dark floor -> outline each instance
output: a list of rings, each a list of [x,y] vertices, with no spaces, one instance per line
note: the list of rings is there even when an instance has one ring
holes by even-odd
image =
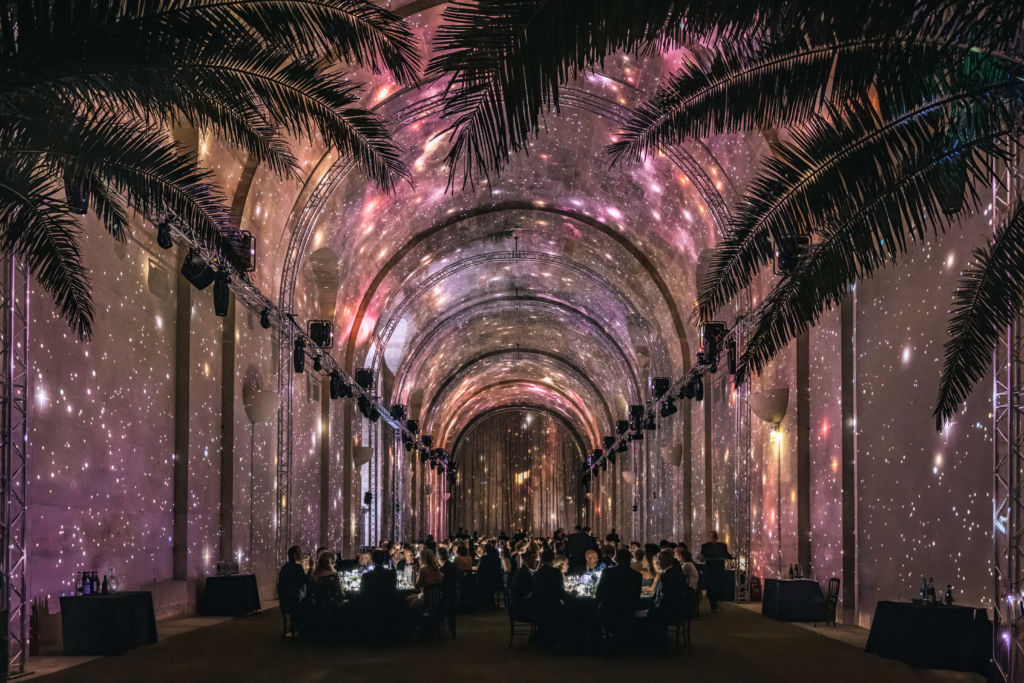
[[[535,653],[519,638],[513,651],[508,649],[508,622],[500,612],[460,617],[458,639],[379,650],[348,648],[329,649],[282,642],[280,614],[274,609],[169,638],[159,643],[118,656],[91,661],[40,679],[53,682],[114,681],[303,681],[437,681],[445,683],[516,681],[520,683],[536,681],[625,681],[629,683],[652,683],[667,674],[674,680],[701,680],[713,683],[819,681],[885,683],[903,681],[979,682],[983,678],[960,673],[917,670],[896,661],[884,659],[810,630],[771,620],[736,606],[723,604],[718,614],[702,616],[693,623],[693,649],[667,655],[613,659],[605,657],[565,656]]]

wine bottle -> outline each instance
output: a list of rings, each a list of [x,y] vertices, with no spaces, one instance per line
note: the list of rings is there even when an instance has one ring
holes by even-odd
[[[953,595],[952,588],[951,584],[948,584],[947,587],[944,600],[946,606],[951,606],[953,603]]]
[[[94,571],[92,574],[92,594],[99,594],[100,587],[100,583],[98,573]]]
[[[109,595],[109,588],[107,575],[104,575],[101,586],[101,595]]]
[[[923,576],[922,578],[920,590],[920,598],[923,603],[927,600],[927,581]]]
[[[928,601],[931,605],[936,603],[936,594],[934,586],[934,579],[931,577],[929,577],[927,593]]]
[[[92,584],[88,572],[83,572],[82,575],[83,584],[82,585],[82,594],[87,596],[92,594]]]

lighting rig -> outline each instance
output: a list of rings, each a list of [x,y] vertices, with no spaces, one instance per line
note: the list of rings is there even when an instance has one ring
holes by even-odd
[[[244,245],[243,254],[237,258],[226,257],[224,252],[211,248],[198,240],[184,222],[171,211],[151,221],[157,228],[161,247],[169,249],[168,238],[189,250],[183,274],[200,289],[219,279],[221,286],[234,292],[236,299],[260,317],[260,327],[275,330],[294,339],[293,365],[297,373],[304,372],[306,357],[312,359],[314,372],[327,374],[330,379],[330,394],[332,399],[355,398],[364,416],[373,421],[382,420],[402,436],[403,441],[418,447],[421,442],[429,449],[428,436],[418,437],[418,423],[394,418],[391,410],[372,394],[373,378],[370,372],[368,387],[363,371],[357,371],[356,378],[349,377],[327,350],[333,345],[333,327],[326,321],[311,321],[309,332],[303,330],[292,315],[282,310],[251,282],[247,274],[255,268],[255,240],[246,233],[224,234],[225,247],[234,248],[236,242]],[[455,465],[445,456],[440,467],[446,471],[454,471]]]
[[[704,375],[717,372],[724,350],[729,374],[735,374],[737,358],[736,327],[729,329],[724,322],[706,323],[700,330],[701,347],[696,356],[696,361],[687,374],[674,382],[666,377],[655,377],[652,382],[652,398],[645,403],[629,405],[629,419],[617,421],[615,428],[616,436],[604,436],[602,449],[595,449],[581,465],[581,476],[588,487],[598,468],[605,471],[609,465],[614,466],[616,454],[626,451],[630,442],[642,440],[644,431],[656,430],[655,412],[665,419],[679,412],[675,400],[689,400],[702,401],[704,397]]]

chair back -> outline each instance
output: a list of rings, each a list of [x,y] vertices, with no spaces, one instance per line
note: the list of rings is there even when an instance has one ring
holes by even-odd
[[[441,586],[438,584],[423,587],[422,607],[424,611],[434,610],[440,603],[441,591]]]
[[[840,579],[836,577],[829,578],[827,598],[833,601],[838,601],[840,585]]]

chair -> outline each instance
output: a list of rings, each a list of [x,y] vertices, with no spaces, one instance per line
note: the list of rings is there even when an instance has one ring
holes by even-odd
[[[520,620],[516,620],[510,613],[509,616],[510,628],[509,647],[511,650],[516,635],[523,635],[532,637],[536,630],[536,626],[533,622]]]
[[[837,605],[839,596],[840,584],[840,578],[834,577],[829,579],[827,593],[823,600],[818,601],[820,608],[821,621],[827,624],[837,626]],[[817,619],[813,624],[816,628]]]
[[[422,604],[418,613],[422,635],[440,635],[441,631],[441,615],[442,611],[441,590],[441,585],[432,585],[423,588]]]
[[[441,584],[440,607],[440,621],[447,621],[450,636],[454,639],[456,636],[456,614],[459,603],[459,598],[458,581],[446,581]]]

